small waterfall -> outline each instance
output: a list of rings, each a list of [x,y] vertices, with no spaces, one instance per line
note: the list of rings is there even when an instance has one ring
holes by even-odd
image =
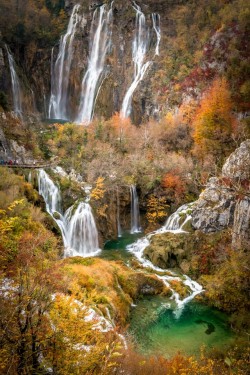
[[[145,248],[150,245],[150,238],[157,234],[169,232],[176,233],[186,233],[182,228],[191,218],[189,211],[194,203],[190,203],[182,206],[174,213],[168,218],[164,226],[158,230],[153,232],[146,236],[137,240],[137,241],[132,244],[127,246],[127,250],[133,253],[144,267],[150,268],[153,270],[160,272],[165,271],[160,268],[155,266],[147,259],[143,258],[143,253]],[[202,286],[197,283],[189,278],[188,276],[184,275],[184,280],[181,279],[172,272],[172,276],[160,276],[156,274],[156,276],[164,282],[166,286],[170,288],[173,294],[171,298],[174,299],[177,309],[175,310],[175,314],[176,318],[179,318],[182,312],[184,305],[193,299],[195,296],[203,291]],[[181,281],[190,288],[191,294],[181,301],[179,294],[170,287],[169,280],[176,280]],[[183,222],[183,216],[186,215],[186,217]]]
[[[87,256],[99,251],[98,234],[95,222],[90,205],[81,201],[73,214],[73,207],[71,207],[66,211],[65,216],[66,220],[68,224],[67,232],[68,240],[68,247],[73,250],[77,251],[78,255]]]
[[[131,204],[131,233],[139,233],[141,230],[140,225],[140,221],[139,204],[138,197],[135,184],[130,186]]]
[[[155,51],[155,55],[159,56],[159,48],[161,37],[160,20],[160,15],[157,13],[153,13],[152,16],[153,25],[153,29],[154,29],[156,34],[157,40]]]
[[[18,116],[22,117],[22,110],[21,91],[19,79],[16,72],[15,67],[15,62],[13,57],[10,52],[9,48],[5,45],[8,57],[9,64],[11,76],[12,87],[13,99],[14,111]]]
[[[51,95],[49,105],[49,118],[54,118],[68,120],[69,115],[68,110],[68,94],[70,71],[71,65],[73,57],[73,44],[77,26],[81,20],[81,16],[78,14],[80,6],[79,4],[76,4],[73,9],[65,35],[61,37],[58,55],[54,66],[53,67],[54,48],[52,49],[51,58]]]
[[[98,89],[101,85],[102,81],[106,55],[111,45],[112,23],[113,14],[112,9],[113,1],[109,10],[107,11],[106,3],[95,9],[91,26],[91,37],[89,49],[90,53],[89,52],[88,68],[83,78],[82,85],[80,103],[76,122],[82,124],[87,124],[92,120],[96,97],[97,99]]]
[[[59,189],[45,171],[41,169],[38,172],[38,182],[39,192],[43,197],[46,204],[46,210],[51,215],[58,225],[61,231],[65,249],[65,256],[89,256],[94,255],[99,251],[98,238],[98,234],[91,208],[88,203],[80,202],[77,207],[74,205],[69,208],[64,215],[61,209],[61,194]]]
[[[118,237],[121,237],[122,236],[122,232],[120,220],[120,204],[119,195],[119,191],[117,188],[117,229]]]
[[[134,79],[131,85],[127,91],[124,98],[122,105],[121,113],[121,117],[126,118],[130,116],[131,110],[131,106],[132,98],[133,94],[137,87],[139,83],[143,78],[148,68],[152,63],[151,61],[144,62],[148,48],[149,40],[149,31],[147,27],[146,22],[145,16],[142,12],[140,7],[134,2],[134,8],[136,12],[136,29],[132,47],[132,57],[134,65]]]
[[[174,231],[178,232],[179,231],[183,231],[182,229],[185,225],[191,218],[191,216],[189,213],[191,206],[192,208],[192,203],[190,204],[186,204],[178,208],[176,212],[175,212],[169,217],[164,225],[157,233],[160,233],[170,231]],[[183,219],[184,215],[185,217],[184,221]]]

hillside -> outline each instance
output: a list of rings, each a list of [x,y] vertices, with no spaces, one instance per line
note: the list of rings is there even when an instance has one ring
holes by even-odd
[[[250,220],[249,24],[250,6],[244,0],[140,0],[136,1],[48,0],[0,0],[0,374],[104,374],[178,374],[182,375],[247,374],[249,365],[249,274]]]

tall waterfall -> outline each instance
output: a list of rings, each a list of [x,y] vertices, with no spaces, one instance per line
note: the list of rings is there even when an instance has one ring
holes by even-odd
[[[81,93],[80,104],[76,121],[78,123],[88,124],[92,120],[96,97],[97,99],[98,91],[102,82],[105,63],[107,53],[111,45],[112,25],[113,12],[112,9],[113,1],[109,10],[107,10],[107,5],[105,4],[97,8],[94,12],[91,28],[91,36],[89,48],[89,54],[88,67],[83,79]]]
[[[131,233],[139,233],[141,229],[140,226],[140,221],[139,204],[138,197],[135,184],[130,186],[131,204]]]
[[[132,58],[134,65],[134,79],[132,83],[126,93],[122,104],[121,117],[126,118],[130,116],[131,110],[132,96],[137,87],[139,83],[143,78],[148,68],[152,62],[150,61],[144,62],[148,48],[149,40],[149,31],[146,22],[145,16],[142,12],[140,7],[135,3],[133,7],[136,12],[136,27],[135,34],[132,47]]]
[[[161,37],[160,20],[160,15],[158,13],[154,13],[152,14],[153,28],[155,31],[157,39],[155,51],[155,55],[159,56],[159,48]]]
[[[98,238],[98,234],[95,222],[90,205],[84,202],[80,202],[77,207],[73,204],[63,215],[61,208],[61,195],[59,189],[45,171],[41,169],[38,173],[38,182],[39,192],[43,197],[46,204],[46,210],[51,215],[58,225],[61,231],[65,249],[65,256],[90,256],[95,254],[99,251]]]
[[[6,44],[6,49],[8,57],[9,64],[11,76],[12,89],[13,97],[14,111],[17,115],[21,117],[22,115],[22,110],[21,91],[20,84],[15,68],[15,64],[14,59],[10,52],[10,51]]]
[[[81,16],[78,14],[80,6],[79,4],[76,4],[73,9],[65,35],[61,37],[58,55],[54,67],[53,64],[53,59],[54,49],[52,49],[51,64],[51,94],[49,106],[49,118],[53,118],[62,119],[68,120],[69,115],[68,110],[68,97],[69,93],[68,90],[69,86],[70,70],[73,57],[73,44],[77,26],[81,20]]]

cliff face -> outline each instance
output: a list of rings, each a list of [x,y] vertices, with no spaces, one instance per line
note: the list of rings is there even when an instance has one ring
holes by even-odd
[[[192,223],[193,227],[206,233],[219,231],[229,227],[232,228],[232,243],[234,248],[250,248],[250,140],[241,143],[240,147],[233,152],[226,161],[222,169],[222,174],[220,178],[211,178],[205,190],[203,191],[195,205],[192,214]]]
[[[175,1],[171,0],[145,1],[138,0],[137,4],[145,16],[145,30],[143,31],[147,46],[144,62],[151,63],[137,86],[132,97],[131,119],[136,125],[150,117],[156,117],[170,109],[172,110],[184,101],[189,101],[191,97],[197,98],[215,75],[228,72],[229,78],[235,79],[229,64],[239,60],[244,65],[246,41],[244,27],[239,28],[236,21],[234,25],[223,26],[221,30],[215,31],[223,21],[219,13],[223,5],[212,6],[209,2],[204,2],[204,14],[199,14],[195,2],[191,4],[184,0]],[[77,27],[73,42],[68,91],[69,120],[75,120],[78,111],[83,77],[87,70],[89,55],[89,43],[91,39],[91,26],[94,10],[105,3],[109,9],[112,1],[69,0],[64,3],[64,9],[51,22],[45,8],[39,19],[40,27],[32,40],[32,32],[27,33],[27,21],[18,20],[17,25],[21,24],[25,31],[17,38],[11,38],[9,34],[4,33],[0,42],[0,90],[7,97],[10,109],[13,108],[10,71],[5,44],[9,46],[14,58],[21,88],[21,98],[24,112],[35,113],[47,118],[51,91],[51,62],[53,67],[59,52],[60,34],[64,36],[74,4],[80,4],[79,13],[81,20]],[[95,115],[109,118],[116,112],[120,112],[125,95],[134,78],[132,50],[136,32],[136,13],[135,4],[131,1],[116,0],[112,2],[113,16],[111,29],[111,47],[105,57],[105,67],[98,85],[98,93],[95,104]],[[238,92],[246,94],[244,66],[239,80],[236,76],[233,88],[243,85]],[[156,53],[157,35],[153,22],[153,15],[157,15],[161,38],[159,46],[159,57]],[[230,61],[230,49],[234,60]],[[243,96],[240,102],[245,105]],[[6,13],[6,19],[12,15]]]

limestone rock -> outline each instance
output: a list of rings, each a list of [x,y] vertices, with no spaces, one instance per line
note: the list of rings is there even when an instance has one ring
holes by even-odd
[[[151,262],[155,265],[162,268],[170,268],[179,267],[180,265],[187,256],[187,248],[188,234],[180,234],[176,235],[172,233],[166,233],[162,235],[157,235],[153,236],[150,245],[144,250],[144,254],[146,258],[150,259]]]
[[[233,248],[250,248],[250,158],[250,140],[241,143],[240,147],[235,150],[227,159],[222,169],[222,178],[211,178],[208,183],[206,188],[201,194],[193,209],[192,216],[192,226],[197,230],[201,230],[206,233],[219,231],[231,227],[232,229],[232,242]]]
[[[232,238],[232,242],[233,248],[238,249],[244,248],[245,249],[250,249],[250,198],[248,197],[243,198],[245,199],[240,200],[236,203],[234,215],[233,231]]]
[[[220,182],[218,178],[211,178],[208,183],[206,189],[201,194],[198,200],[194,206],[192,214],[192,224],[195,229],[201,230],[207,233],[216,231],[224,229],[233,224],[233,217],[235,206],[235,199],[234,193],[229,190],[228,188],[223,186]]]
[[[240,147],[235,150],[228,158],[225,163],[222,169],[222,177],[225,177],[233,179],[238,179],[242,180],[250,178],[250,140],[241,143]]]

